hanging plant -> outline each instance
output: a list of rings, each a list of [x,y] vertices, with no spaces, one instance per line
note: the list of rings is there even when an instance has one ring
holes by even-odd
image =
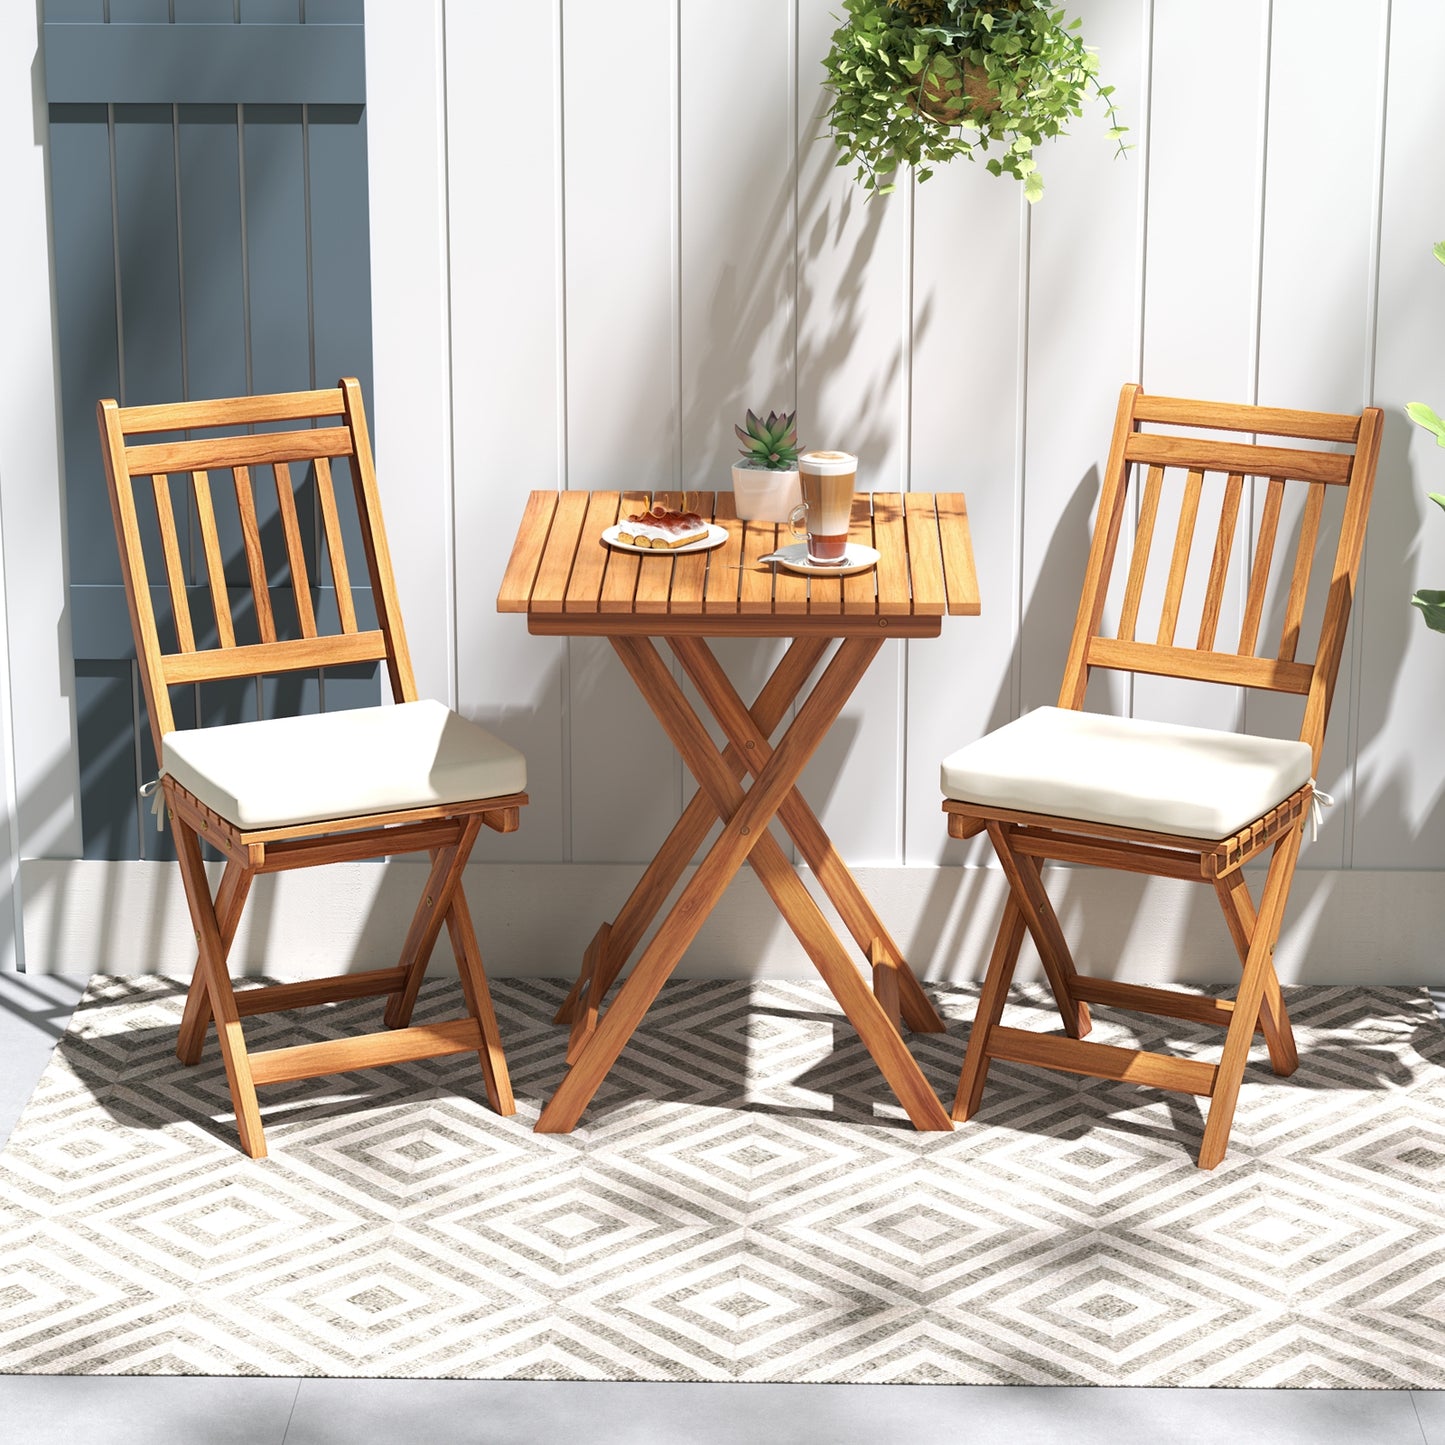
[[[1103,101],[1110,135],[1125,148],[1110,87],[1098,83],[1096,56],[1077,35],[1079,24],[1046,0],[843,0],[848,20],[833,36],[824,85],[834,93],[828,117],[841,166],[857,162],[857,178],[865,188],[883,195],[896,188],[889,175],[907,165],[921,182],[931,177],[934,165],[995,147],[1000,151],[985,163],[991,173],[1019,178],[1031,203],[1044,192],[1033,150],[1046,138],[1064,133],[1069,120],[1081,116],[1084,99],[1091,91]]]

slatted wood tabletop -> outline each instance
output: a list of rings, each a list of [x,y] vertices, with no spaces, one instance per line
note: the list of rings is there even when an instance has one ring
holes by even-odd
[[[844,578],[806,576],[757,560],[795,540],[787,527],[737,520],[732,492],[533,492],[529,496],[498,597],[499,612],[525,613],[533,633],[617,635],[623,633],[784,636],[865,634],[884,628],[898,636],[937,636],[945,615],[978,615],[980,606],[965,500],[960,493],[860,493],[855,499],[850,540],[879,550],[876,568]],[[709,551],[646,555],[612,548],[600,540],[606,527],[654,504],[695,511],[724,529],[727,539]]]

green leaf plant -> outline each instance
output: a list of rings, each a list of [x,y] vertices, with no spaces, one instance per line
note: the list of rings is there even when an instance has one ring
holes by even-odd
[[[1411,603],[1420,609],[1429,628],[1445,634],[1445,590],[1421,589],[1411,597]],[[1407,403],[1406,412],[1412,420],[1435,435],[1438,445],[1445,448],[1445,422],[1430,406],[1417,402]],[[1445,240],[1434,245],[1433,253],[1437,260],[1445,265]],[[1445,495],[1431,493],[1429,498],[1445,510]]]
[[[770,411],[765,421],[749,409],[746,414],[746,429],[735,425],[735,434],[743,444],[739,450],[746,464],[758,469],[783,470],[795,469],[797,465],[798,447],[795,423],[796,411],[780,414]]]
[[[828,118],[841,166],[857,163],[856,178],[869,193],[885,194],[897,188],[892,173],[908,166],[919,182],[929,179],[936,164],[996,148],[986,165],[991,174],[1017,177],[1030,203],[1039,200],[1044,188],[1033,151],[1046,138],[1065,133],[1069,120],[1080,117],[1090,91],[1104,103],[1109,134],[1124,154],[1124,134],[1112,99],[1113,87],[1098,82],[1096,55],[1078,38],[1078,24],[1048,0],[842,0],[848,17],[832,38],[824,84],[833,95]]]

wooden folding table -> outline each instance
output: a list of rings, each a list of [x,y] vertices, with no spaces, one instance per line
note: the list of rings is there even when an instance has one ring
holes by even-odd
[[[937,637],[946,615],[977,615],[979,602],[964,499],[959,493],[860,494],[855,500],[851,538],[879,552],[876,568],[848,577],[808,577],[758,560],[791,538],[785,528],[735,520],[732,493],[535,492],[530,495],[498,598],[499,611],[525,613],[532,634],[606,636],[700,786],[614,921],[602,925],[586,951],[581,972],[556,1021],[571,1024],[567,1073],[535,1125],[539,1132],[570,1132],[658,992],[746,859],[834,995],[916,1128],[948,1130],[951,1120],[902,1040],[900,1030],[942,1031],[942,1022],[797,786],[800,775],[886,639]],[[725,542],[708,551],[644,554],[612,549],[600,539],[607,526],[653,503],[696,510],[726,531]],[[707,641],[725,636],[793,639],[751,707],[741,700]],[[873,970],[871,989],[768,829],[777,816]],[[723,828],[605,1011],[600,1005],[713,826],[720,819]],[[657,648],[665,640],[728,742],[721,752]],[[797,714],[775,746],[769,740],[796,701]],[[833,641],[839,645],[810,688],[810,682]]]

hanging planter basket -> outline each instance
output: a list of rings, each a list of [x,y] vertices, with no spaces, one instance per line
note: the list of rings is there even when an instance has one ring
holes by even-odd
[[[985,165],[994,175],[1008,173],[1022,182],[1029,201],[1037,200],[1044,190],[1033,151],[1047,138],[1062,134],[1091,94],[1102,101],[1110,135],[1125,149],[1109,86],[1099,84],[1096,58],[1077,35],[1078,25],[1049,0],[842,0],[846,17],[825,60],[825,87],[833,93],[828,119],[841,165],[855,164],[857,179],[868,190],[883,194],[895,188],[894,173],[909,168],[919,182],[929,179],[936,164],[993,150]]]
[[[912,75],[918,87],[910,103],[918,114],[944,127],[958,126],[970,118],[978,122],[988,121],[1000,107],[1000,95],[983,66],[965,60],[961,68],[944,58],[943,65],[948,73],[940,73],[940,64],[922,68]]]

